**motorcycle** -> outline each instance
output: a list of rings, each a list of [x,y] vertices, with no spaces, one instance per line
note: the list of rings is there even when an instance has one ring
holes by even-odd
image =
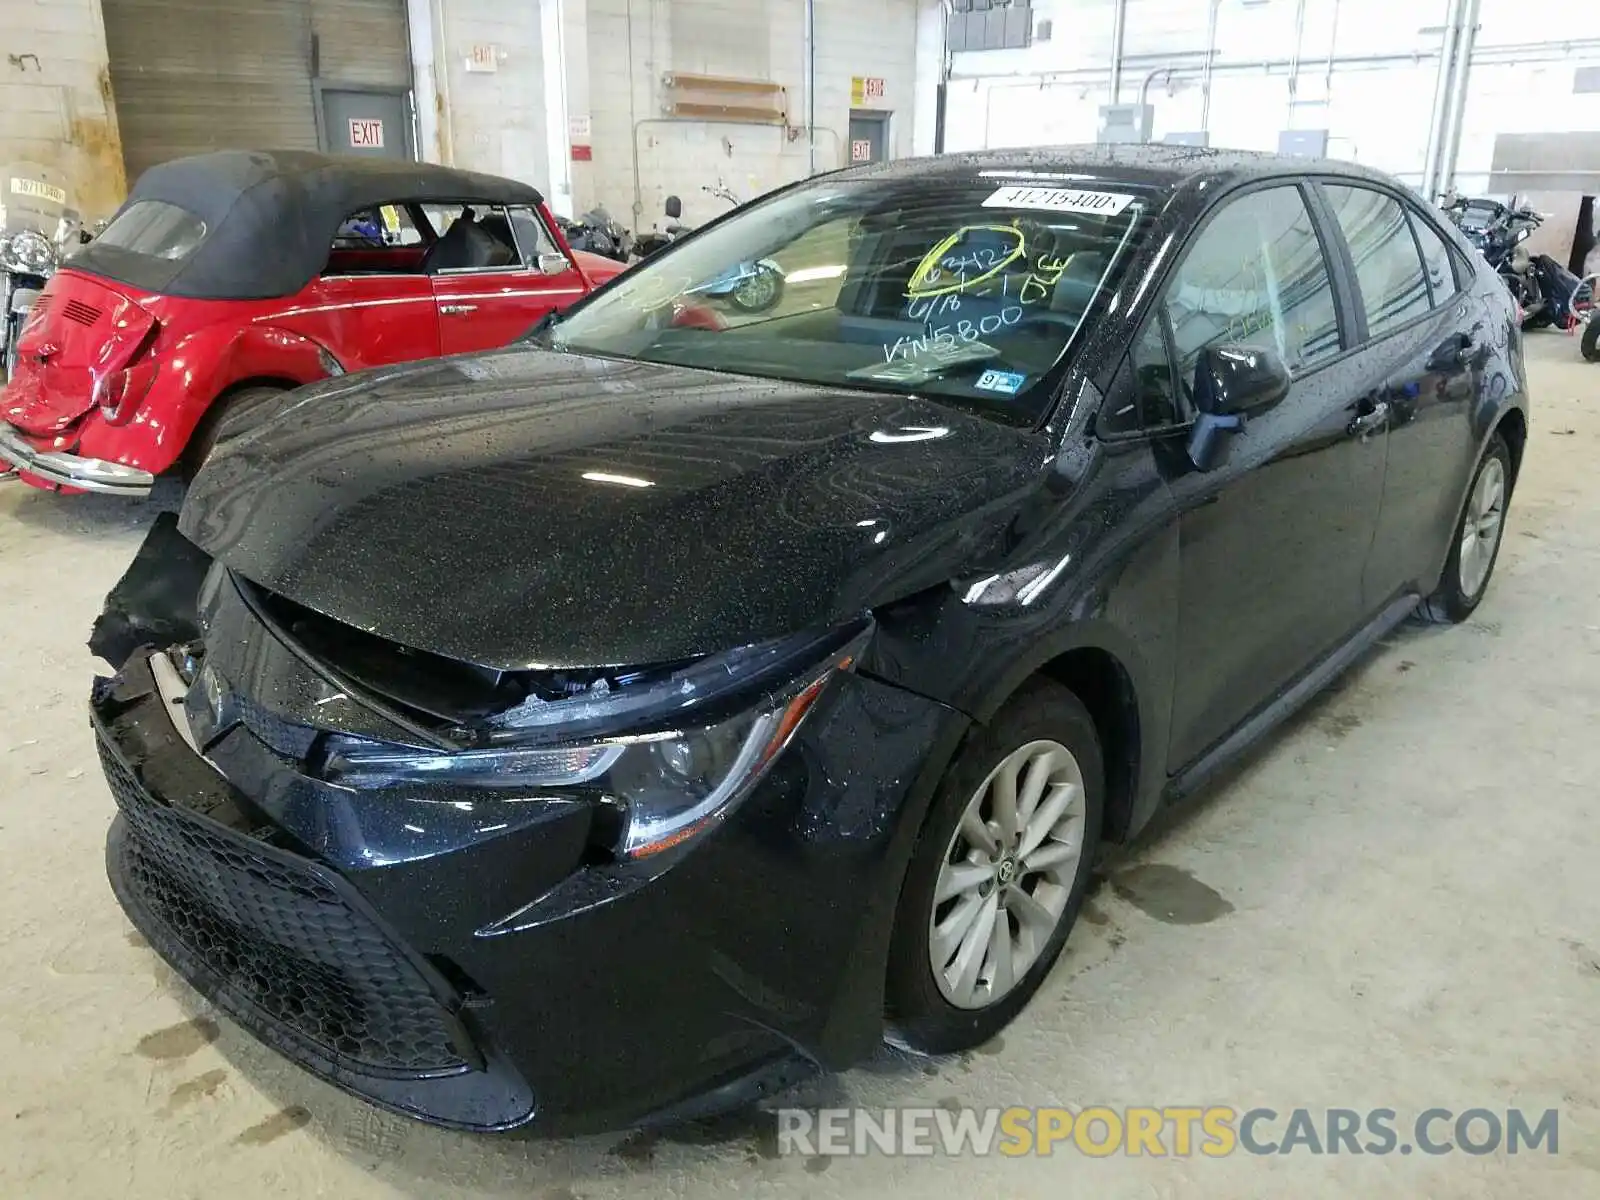
[[[0,170],[0,271],[0,349],[8,379],[15,365],[17,340],[35,301],[70,249],[86,240],[79,215],[68,207],[68,190],[48,180],[52,173],[38,163],[15,162]]]
[[[1524,243],[1543,222],[1542,215],[1526,207],[1515,208],[1487,198],[1455,198],[1444,206],[1444,211],[1504,282],[1522,311],[1522,327],[1529,330],[1554,324],[1567,330],[1586,318],[1593,302],[1593,287],[1546,254],[1530,254]]]
[[[1600,362],[1600,314],[1592,306],[1580,314],[1580,319],[1584,327],[1580,344],[1582,357],[1588,362]],[[1589,275],[1582,280],[1582,285],[1590,289],[1591,296],[1596,286],[1600,284],[1600,275]]]
[[[667,222],[664,230],[658,230],[653,226],[650,233],[641,235],[634,243],[633,252],[636,258],[641,259],[655,254],[691,232],[691,228],[682,223],[682,201],[677,195],[672,195],[665,198],[664,211]]]
[[[634,249],[633,239],[626,229],[602,206],[598,206],[575,220],[556,217],[571,249],[585,251],[625,263],[629,262]]]
[[[722,302],[741,312],[752,314],[766,312],[777,306],[783,297],[786,280],[782,267],[774,260],[765,258],[737,263],[713,278],[690,290],[690,294]],[[681,199],[674,195],[666,198],[664,209],[668,222],[663,232],[654,231],[638,239],[634,252],[641,258],[657,253],[692,232],[692,228],[683,224]],[[737,206],[738,196],[721,183],[703,190]]]

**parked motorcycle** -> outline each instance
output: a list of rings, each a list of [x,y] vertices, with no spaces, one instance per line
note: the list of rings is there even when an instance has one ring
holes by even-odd
[[[666,197],[664,208],[666,223],[664,229],[653,228],[648,234],[642,234],[635,242],[633,251],[636,258],[646,258],[658,252],[692,231],[690,227],[682,223],[682,201],[677,195]]]
[[[754,314],[769,311],[782,300],[786,281],[782,267],[771,258],[738,263],[713,278],[690,290],[693,295],[722,302],[741,312]],[[667,197],[664,207],[667,223],[663,231],[655,230],[639,239],[634,252],[641,258],[658,252],[691,232],[692,228],[682,223],[682,199],[674,195]],[[720,183],[716,186],[706,186],[704,190],[735,205],[739,203],[737,195]]]
[[[68,190],[50,181],[51,173],[38,163],[17,162],[0,169],[0,277],[0,348],[7,377],[13,372],[18,336],[36,300],[68,251],[81,241],[81,218],[68,207]]]
[[[634,250],[634,241],[626,229],[602,206],[598,206],[574,220],[558,217],[557,221],[572,249],[585,251],[626,263]]]
[[[1585,318],[1593,303],[1593,288],[1549,255],[1529,253],[1524,243],[1543,222],[1542,215],[1526,207],[1515,208],[1488,198],[1455,198],[1443,210],[1503,280],[1523,312],[1522,327],[1529,330],[1554,324],[1564,329]]]
[[[1591,305],[1588,309],[1581,311],[1580,316],[1583,327],[1580,345],[1583,358],[1590,362],[1600,362],[1600,312]],[[1583,286],[1588,288],[1592,296],[1595,287],[1600,286],[1600,275],[1589,275],[1581,281]]]

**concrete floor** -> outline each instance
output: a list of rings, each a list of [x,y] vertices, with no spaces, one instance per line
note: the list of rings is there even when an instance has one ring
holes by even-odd
[[[552,1200],[642,1196],[1072,1196],[1600,1196],[1600,825],[1595,820],[1600,751],[1600,368],[1584,365],[1571,338],[1550,334],[1529,339],[1536,381],[1534,432],[1495,582],[1476,620],[1457,630],[1404,629],[1179,826],[1148,845],[1098,895],[1070,950],[1029,1010],[988,1052],[925,1067],[890,1055],[828,1086],[860,1104],[1323,1106],[1561,1109],[1558,1156],[1162,1159],[1085,1157],[1069,1149],[1047,1159],[773,1159],[770,1135],[750,1119],[681,1134],[533,1144],[452,1136],[380,1114],[289,1067],[210,1012],[130,931],[102,879],[101,844],[112,806],[96,768],[82,706],[92,663],[82,644],[102,598],[134,550],[150,512],[123,502],[54,498],[11,483],[0,489],[0,628],[6,631],[0,725],[0,1195],[8,1197],[500,1196]]]

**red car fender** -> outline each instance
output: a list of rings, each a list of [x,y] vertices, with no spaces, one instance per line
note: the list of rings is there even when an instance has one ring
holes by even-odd
[[[195,331],[160,351],[161,369],[155,387],[130,420],[117,426],[93,417],[84,427],[78,454],[129,464],[158,474],[171,468],[180,458],[192,435],[215,401],[240,384],[293,388],[326,378],[342,369],[329,350],[309,338],[264,323],[238,327],[219,324]]]

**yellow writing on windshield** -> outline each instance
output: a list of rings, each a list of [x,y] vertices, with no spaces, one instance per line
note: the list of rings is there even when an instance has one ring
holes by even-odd
[[[909,298],[932,297],[960,292],[979,286],[996,277],[1025,254],[1023,233],[1014,226],[981,225],[962,227],[935,245],[920,261],[909,279],[905,294]],[[997,237],[1001,244],[961,248],[961,242],[976,235]]]

